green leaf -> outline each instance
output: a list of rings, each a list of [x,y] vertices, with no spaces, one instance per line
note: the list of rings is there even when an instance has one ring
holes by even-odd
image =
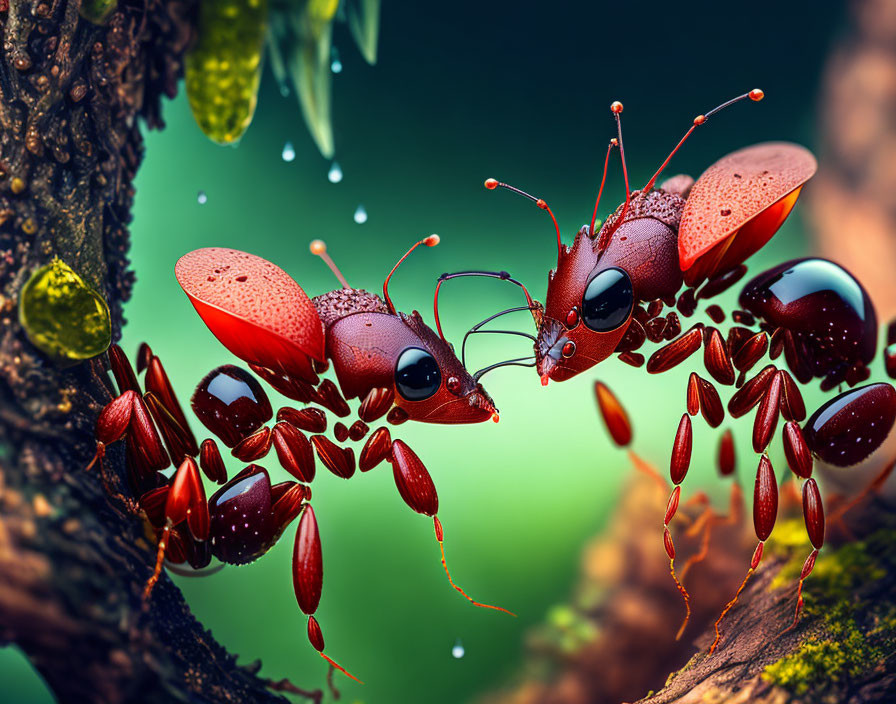
[[[105,351],[111,343],[111,323],[109,309],[103,297],[83,280],[70,266],[57,257],[50,262],[36,270],[23,287],[19,301],[19,316],[20,322],[32,343],[51,357],[63,360],[82,360],[94,357]]]
[[[286,57],[286,61],[307,126],[322,155],[330,159],[334,152],[334,144],[331,113],[332,104],[330,58],[332,31],[332,14],[328,20],[309,11],[315,7],[310,2],[303,13],[290,17],[290,29],[294,36]]]
[[[380,23],[380,0],[346,0],[346,9],[347,19],[350,31],[362,55],[370,65],[376,64],[377,56],[378,39]]]

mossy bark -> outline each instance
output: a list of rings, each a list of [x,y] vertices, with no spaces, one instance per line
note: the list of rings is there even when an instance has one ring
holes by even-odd
[[[45,357],[30,342],[18,322],[17,305],[22,286],[34,270],[59,256],[104,296],[111,311],[113,337],[120,333],[123,301],[128,298],[133,279],[126,256],[134,177],[144,151],[139,122],[162,128],[161,100],[175,95],[185,53],[193,37],[197,0],[122,0],[101,26],[80,17],[78,0],[15,0],[0,3],[2,50],[0,57],[0,642],[20,647],[61,702],[248,702],[285,701],[256,676],[257,667],[241,667],[192,616],[178,589],[166,578],[157,585],[149,609],[142,609],[141,590],[150,572],[155,552],[144,536],[142,522],[109,499],[96,475],[83,471],[93,451],[93,428],[98,412],[113,394],[102,359],[63,368]],[[114,476],[123,477],[123,452],[113,447],[106,460]]]
[[[721,625],[719,648],[710,656],[714,622],[745,576],[756,541],[750,516],[736,499],[725,516],[715,516],[705,560],[694,564],[682,580],[690,593],[691,621],[680,640],[675,637],[685,609],[670,575],[659,525],[669,488],[660,489],[656,480],[638,476],[625,487],[608,531],[587,547],[583,560],[583,576],[568,604],[552,609],[546,623],[530,634],[526,664],[515,683],[506,690],[481,697],[480,704],[614,704],[639,700],[639,704],[754,702],[781,704],[788,702],[872,702],[896,700],[896,516],[875,497],[829,524],[828,541],[804,587],[805,605],[798,625],[792,629],[799,572],[811,549],[801,515],[799,497],[786,488],[782,496],[779,518],[762,563]],[[699,501],[681,507],[671,526],[677,548],[676,567],[680,576],[690,556],[701,553],[705,512]]]

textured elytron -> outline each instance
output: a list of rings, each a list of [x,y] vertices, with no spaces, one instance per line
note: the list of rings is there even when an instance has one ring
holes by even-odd
[[[191,298],[223,311],[255,328],[268,331],[315,357],[322,360],[324,353],[324,336],[323,327],[312,303],[300,286],[285,272],[274,264],[252,254],[224,248],[204,248],[189,253],[181,258],[175,266],[175,274],[180,284]]]
[[[260,79],[267,18],[267,0],[203,0],[200,4],[200,12],[197,44],[186,56],[186,88],[193,115],[203,132],[216,143],[229,144],[239,139],[250,124],[255,110]]]
[[[770,142],[756,145],[734,152],[718,161],[703,173],[691,191],[682,215],[679,233],[679,254],[682,271],[689,269],[696,260],[772,205],[802,185],[815,173],[817,166],[816,160],[808,150],[794,144]],[[750,243],[750,253],[757,251],[767,239]]]

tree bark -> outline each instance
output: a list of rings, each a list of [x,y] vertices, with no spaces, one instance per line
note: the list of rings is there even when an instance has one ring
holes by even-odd
[[[656,480],[638,475],[625,487],[607,533],[595,539],[585,550],[581,578],[568,604],[558,608],[529,636],[526,663],[515,683],[504,691],[483,695],[480,704],[616,704],[638,700],[640,704],[702,704],[720,702],[776,704],[825,701],[854,704],[893,700],[896,693],[896,521],[890,509],[882,508],[877,498],[846,513],[844,522],[829,521],[828,538],[814,571],[805,582],[806,605],[797,627],[792,629],[799,571],[811,548],[805,534],[798,495],[784,491],[778,521],[760,566],[719,628],[722,636],[715,654],[708,653],[715,636],[714,622],[745,576],[756,541],[750,516],[736,500],[727,514],[713,525],[707,556],[681,578],[690,593],[691,621],[681,640],[675,637],[684,613],[683,601],[669,573],[669,562],[663,549],[661,522],[669,487],[658,488]],[[701,551],[701,505],[683,503],[671,526],[676,546],[676,568],[680,576],[688,559]]]
[[[19,646],[62,702],[282,702],[256,674],[258,667],[241,667],[192,616],[179,590],[164,577],[144,610],[140,593],[153,565],[155,549],[146,539],[142,522],[109,499],[95,473],[83,471],[94,449],[94,425],[99,410],[113,397],[103,358],[62,369],[31,345],[18,321],[17,308],[21,287],[35,269],[59,256],[104,295],[111,312],[113,338],[119,337],[123,305],[134,282],[127,255],[134,177],[144,150],[138,121],[153,129],[162,127],[161,100],[175,95],[184,53],[192,38],[197,0],[122,0],[103,26],[79,17],[79,0],[13,0],[0,3],[3,44],[0,59],[0,642]],[[107,455],[107,465],[123,487],[124,453],[114,446]]]

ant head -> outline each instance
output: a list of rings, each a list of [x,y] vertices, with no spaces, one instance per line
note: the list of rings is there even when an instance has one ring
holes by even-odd
[[[395,404],[407,414],[408,419],[432,423],[475,423],[497,418],[497,411],[492,400],[479,383],[465,368],[448,342],[424,323],[418,311],[408,315],[397,311],[389,294],[389,282],[401,263],[420,245],[432,247],[439,243],[439,235],[430,235],[414,244],[397,262],[384,281],[382,300],[371,294],[350,288],[327,255],[324,243],[316,239],[310,250],[326,260],[345,288],[330,294],[338,318],[328,326],[328,352],[345,396],[363,398],[373,388],[391,388],[394,392]]]
[[[550,380],[564,381],[604,360],[612,354],[627,329],[634,305],[634,293],[631,280],[624,268],[601,265],[586,226],[578,232],[571,248],[564,247],[556,269],[549,273],[546,304],[536,343],[536,369],[544,385]]]

